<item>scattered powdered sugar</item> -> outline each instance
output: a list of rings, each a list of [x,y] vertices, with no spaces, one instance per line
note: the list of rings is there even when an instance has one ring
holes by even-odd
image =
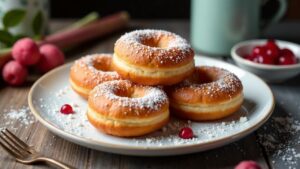
[[[244,116],[240,117],[239,122],[243,123],[248,121],[248,118],[246,117],[242,117]]]
[[[135,144],[143,144],[156,146],[156,145],[160,146],[169,145],[174,145],[191,144],[208,142],[216,138],[221,137],[219,138],[226,136],[227,134],[236,132],[248,125],[247,121],[235,120],[231,120],[224,122],[217,123],[211,124],[207,123],[203,125],[200,123],[177,119],[175,118],[171,118],[170,122],[164,127],[161,130],[149,135],[142,137],[138,138],[134,138]],[[183,139],[178,136],[179,132],[183,127],[191,127],[193,130],[195,136],[191,139]],[[240,118],[246,118],[245,116]]]
[[[23,127],[27,128],[30,125],[36,122],[36,121],[33,115],[32,115],[28,106],[24,106],[19,108],[15,107],[11,107],[8,109],[4,109],[3,113],[1,118],[4,119],[5,122],[1,124],[0,125],[0,130],[7,128],[14,131],[18,128]]]
[[[299,147],[297,146],[300,145],[300,140],[299,136],[300,132],[300,122],[291,117],[288,116],[284,117],[275,117],[271,118],[265,126],[258,130],[259,143],[264,146],[267,153],[272,156],[273,160],[272,163],[280,161],[285,165],[284,168],[299,168],[300,165],[296,162],[300,160],[300,154],[295,147]]]

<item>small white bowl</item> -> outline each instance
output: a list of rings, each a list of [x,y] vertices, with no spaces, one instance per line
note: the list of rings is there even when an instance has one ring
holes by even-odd
[[[260,39],[258,40],[250,40],[241,42],[235,45],[231,50],[231,56],[238,66],[259,76],[263,79],[268,82],[282,82],[295,76],[300,73],[300,63],[295,64],[291,65],[273,65],[261,64],[250,61],[243,58],[244,55],[249,54],[251,53],[253,48],[258,45],[262,45],[266,43],[268,41],[265,39]],[[300,45],[286,41],[276,40],[276,44],[282,49],[283,48],[287,48],[291,50],[295,55],[298,59],[299,62],[300,58]]]

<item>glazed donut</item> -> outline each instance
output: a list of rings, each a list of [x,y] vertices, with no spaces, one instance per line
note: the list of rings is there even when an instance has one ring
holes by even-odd
[[[169,116],[169,102],[167,96],[162,89],[155,87],[138,85],[126,80],[117,80],[113,81],[105,82],[95,87],[91,92],[88,98],[88,109],[87,116],[90,123],[96,128],[105,133],[112,135],[126,137],[141,136],[156,130],[162,127],[168,122]]]
[[[198,121],[205,120],[216,120],[228,116],[232,114],[240,108],[243,101],[243,87],[241,81],[232,73],[226,70],[216,67],[202,66],[200,67],[196,67],[192,76],[191,76],[181,83],[175,86],[167,88],[167,91],[170,101],[171,108],[174,113],[180,117],[187,119]]]
[[[126,34],[122,36],[116,41],[114,49],[114,55],[112,63],[113,68],[118,72],[120,76],[139,84],[150,85],[171,85],[180,82],[191,74],[194,68],[194,53],[188,42],[176,34],[160,30],[138,30]]]
[[[90,91],[91,90],[97,85],[101,83],[106,81],[117,80],[121,79],[117,72],[112,71],[111,66],[112,54],[92,54],[94,55],[90,55],[80,58],[80,59],[75,61],[75,62],[72,66],[70,72],[70,83],[73,90],[85,98],[87,98]]]

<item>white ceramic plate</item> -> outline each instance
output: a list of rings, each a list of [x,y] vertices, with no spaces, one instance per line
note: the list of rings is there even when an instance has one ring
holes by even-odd
[[[29,105],[34,116],[44,125],[50,130],[56,134],[70,141],[90,148],[113,153],[132,155],[151,156],[173,155],[184,154],[202,151],[222,146],[239,139],[259,128],[270,116],[274,107],[274,100],[273,95],[269,87],[260,78],[237,67],[217,60],[197,55],[196,60],[196,65],[206,65],[222,67],[236,74],[241,80],[243,84],[245,100],[241,109],[233,115],[227,118],[218,121],[208,122],[193,122],[172,118],[168,125],[161,130],[153,133],[146,136],[134,138],[122,138],[107,135],[99,132],[90,125],[86,118],[85,113],[87,105],[86,101],[71,90],[69,86],[69,69],[71,64],[64,65],[48,73],[41,78],[33,85],[29,94]],[[196,136],[194,139],[182,139],[178,137],[179,129],[184,126],[191,126]],[[74,105],[75,113],[71,115],[64,115],[59,112],[61,106],[66,103]]]

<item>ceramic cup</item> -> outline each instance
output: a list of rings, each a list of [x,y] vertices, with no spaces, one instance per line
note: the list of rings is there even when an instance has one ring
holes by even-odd
[[[48,27],[49,13],[49,0],[0,0],[0,30],[6,29],[13,34],[16,35],[34,36],[34,35],[38,34],[42,35],[45,34]],[[4,21],[5,15],[11,15],[6,19],[11,21],[6,22],[6,27]]]
[[[230,50],[234,44],[244,40],[256,38],[259,36],[261,27],[260,12],[263,2],[262,0],[192,0],[191,7],[191,43],[196,50],[203,53],[214,55],[230,55]],[[280,4],[277,11],[269,21],[267,21],[266,25],[276,22],[284,15],[287,5],[285,0],[277,0]]]

